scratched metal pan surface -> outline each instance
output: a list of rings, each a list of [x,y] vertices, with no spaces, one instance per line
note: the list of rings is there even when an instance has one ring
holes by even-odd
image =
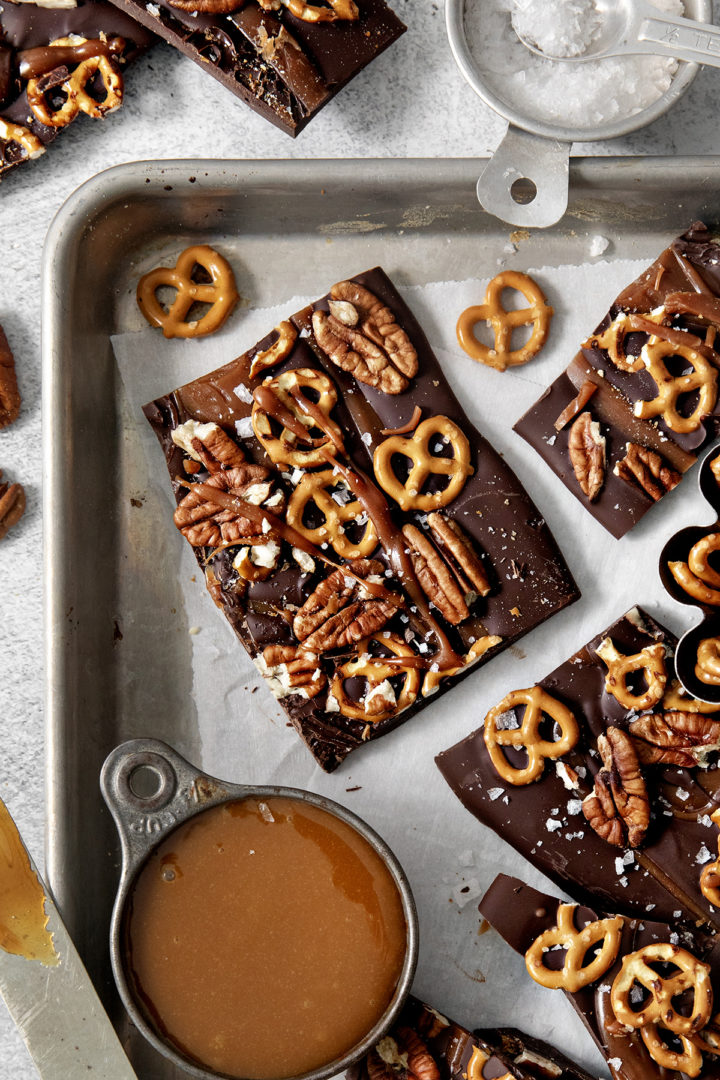
[[[138,266],[192,243],[218,243],[242,273],[240,292],[258,307],[299,295],[322,295],[333,281],[380,263],[400,285],[493,276],[514,242],[513,268],[585,263],[595,233],[611,240],[610,257],[652,259],[671,237],[697,218],[720,222],[720,158],[577,159],[572,163],[569,207],[564,219],[549,229],[511,235],[509,227],[480,210],[475,194],[479,160],[175,161],[126,164],[103,173],[80,188],[61,210],[48,234],[44,278],[43,374],[48,826],[47,876],[63,917],[127,1046],[141,1080],[180,1076],[126,1029],[112,984],[106,937],[120,864],[117,839],[97,786],[101,763],[116,744],[135,737],[161,738],[210,774],[238,783],[280,782],[324,792],[368,819],[398,855],[410,877],[420,912],[421,958],[416,990],[469,1026],[502,1018],[477,1014],[470,991],[479,989],[456,971],[469,965],[458,929],[436,929],[423,844],[457,853],[479,843],[475,824],[448,793],[429,759],[426,778],[404,792],[404,808],[395,805],[386,775],[382,791],[376,779],[402,767],[402,730],[361,750],[339,777],[320,774],[276,710],[277,744],[288,757],[271,762],[255,751],[253,728],[243,713],[270,709],[265,692],[237,697],[239,741],[221,725],[214,736],[197,725],[203,702],[194,701],[191,674],[195,641],[183,625],[175,546],[168,547],[168,497],[143,490],[147,467],[137,444],[110,342],[110,334],[141,327],[132,299]],[[450,838],[424,828],[425,797],[441,804]],[[482,720],[461,685],[445,700],[468,709],[468,731]],[[569,656],[575,647],[571,615],[561,614],[552,624],[566,632]],[[598,1069],[598,1059],[580,1031],[577,1056]],[[510,431],[500,448],[514,465],[520,450]],[[454,384],[461,400],[478,394],[478,380],[469,388]],[[477,927],[463,929],[469,951],[477,947]],[[509,855],[502,868],[510,872],[528,872]],[[435,753],[450,744],[438,730]],[[554,483],[537,463],[539,484]],[[159,492],[168,485],[164,469],[155,484]],[[541,652],[532,678],[544,674]],[[565,548],[574,570],[578,555]]]

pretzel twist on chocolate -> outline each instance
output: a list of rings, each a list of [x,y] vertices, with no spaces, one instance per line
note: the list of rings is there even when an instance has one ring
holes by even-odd
[[[661,642],[646,647],[636,654],[626,655],[619,653],[611,639],[606,637],[595,650],[606,666],[605,689],[626,709],[640,712],[654,706],[662,699],[667,681],[667,673],[665,663],[665,647]],[[647,688],[634,694],[627,686],[627,679],[629,675],[642,670],[646,673]]]
[[[557,912],[556,926],[549,928],[535,939],[525,954],[526,968],[534,981],[547,988],[560,989],[573,993],[602,977],[614,963],[619,951],[624,920],[619,916],[594,921],[579,930],[573,921],[578,906],[571,904],[559,904]],[[565,952],[562,968],[557,970],[549,969],[544,962],[544,953],[555,947],[561,947]],[[589,963],[585,963],[588,952],[599,946]]]
[[[317,546],[327,542],[341,558],[350,559],[369,557],[378,545],[378,537],[373,522],[367,515],[360,540],[353,542],[344,531],[347,523],[358,523],[364,509],[357,499],[351,497],[347,502],[339,502],[334,496],[334,488],[349,489],[331,468],[318,472],[305,474],[289,499],[286,522]],[[304,517],[308,506],[314,504],[323,516],[323,523],[313,528],[304,525]]]
[[[410,437],[395,435],[388,437],[376,448],[374,456],[374,471],[379,484],[405,511],[413,509],[431,511],[447,505],[460,494],[468,477],[474,471],[470,461],[470,446],[462,430],[446,416],[438,415],[422,421]],[[393,455],[401,455],[412,463],[406,480],[401,483],[394,470],[392,461]],[[442,490],[423,493],[424,484],[434,475],[448,477],[448,483]],[[431,453],[430,444],[433,439],[449,444],[453,452],[452,458]]]
[[[636,1030],[650,1023],[658,1023],[677,1035],[693,1035],[706,1026],[712,1013],[713,993],[710,978],[710,967],[681,947],[667,943],[654,943],[623,957],[621,969],[613,981],[610,998],[613,1011],[619,1023]],[[692,1008],[689,1015],[679,1014],[672,1001],[687,991],[692,991]],[[633,1010],[631,994],[636,984],[645,991],[646,997],[640,1009]],[[675,974],[662,976],[652,965],[660,963],[671,964],[678,969]]]
[[[307,440],[300,446],[298,436],[279,421],[280,433],[275,435],[272,414],[255,402],[252,411],[253,431],[273,463],[294,466],[298,468],[311,468],[328,463],[327,452],[334,449],[334,441],[324,428],[318,437],[310,434],[315,425],[313,418],[304,412],[292,393],[309,391],[318,397],[315,406],[326,418],[325,428],[331,428],[341,440],[340,428],[329,416],[337,404],[337,391],[331,379],[323,373],[311,368],[297,368],[282,373],[274,378],[266,380],[263,384],[271,389],[283,409],[288,410],[308,431]]]
[[[644,365],[656,384],[658,392],[656,398],[646,401],[635,401],[634,415],[644,419],[662,418],[671,430],[680,434],[686,434],[697,430],[703,419],[711,414],[717,401],[717,370],[709,360],[695,348],[676,344],[670,341],[651,338],[641,353]],[[692,373],[672,377],[667,367],[666,359],[678,356],[692,366]],[[678,401],[681,396],[697,391],[698,399],[690,414],[683,416],[678,410]]]
[[[72,122],[81,111],[93,118],[100,118],[120,107],[123,99],[124,84],[121,73],[106,55],[99,54],[82,60],[61,85],[60,89],[65,93],[66,99],[58,109],[53,109],[47,101],[46,93],[41,89],[42,82],[38,77],[29,79],[26,86],[28,104],[37,119],[46,126],[60,128]],[[105,91],[104,101],[99,101],[89,93],[87,87],[98,72]],[[88,39],[73,36],[60,38],[50,43],[49,48],[84,44]]]
[[[420,671],[414,666],[404,667],[400,664],[383,663],[383,658],[370,655],[369,648],[372,643],[378,644],[395,656],[413,658],[417,655],[400,637],[390,633],[374,634],[358,643],[358,656],[340,666],[333,680],[331,693],[337,701],[342,715],[375,723],[384,720],[408,707],[415,701],[420,687]],[[383,683],[399,675],[403,676],[402,686],[393,704],[378,693]],[[359,702],[349,697],[345,690],[345,679],[364,678],[367,684],[365,693]]]
[[[538,686],[512,691],[501,702],[488,712],[484,725],[484,740],[493,765],[500,776],[507,782],[515,786],[522,786],[537,780],[543,772],[546,758],[556,759],[569,752],[576,744],[579,737],[578,724],[570,709],[543,690]],[[545,716],[555,721],[560,730],[560,737],[553,741],[549,741],[541,737],[539,730]],[[527,762],[524,767],[517,768],[509,762],[502,748],[507,747],[526,750]],[[513,710],[519,706],[526,706],[521,724],[509,725]]]

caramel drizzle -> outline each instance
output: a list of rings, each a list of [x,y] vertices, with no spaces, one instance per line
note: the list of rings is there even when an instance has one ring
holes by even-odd
[[[273,513],[238,496],[229,494],[207,483],[195,482],[176,476],[176,483],[201,497],[212,504],[240,515],[262,526],[265,522],[269,527],[269,535],[281,539],[302,550],[309,555],[353,578],[375,597],[390,602],[398,607],[405,607],[405,599],[376,583],[369,581],[354,573],[349,564],[339,564],[327,556],[292,526],[278,517]]]
[[[562,412],[558,416],[553,425],[556,431],[561,431],[567,424],[571,420],[581,412],[596,392],[598,388],[596,384],[590,380],[586,380],[582,385],[575,398],[571,400]]]
[[[76,45],[50,45],[32,48],[19,52],[17,59],[19,76],[26,81],[49,73],[58,67],[76,65],[92,57],[103,56],[109,59],[121,55],[127,45],[122,37],[112,37],[105,41],[98,39],[90,39]]]
[[[711,322],[720,324],[720,298],[710,295],[700,295],[696,293],[682,292],[673,292],[666,297],[664,303],[667,310],[672,313],[695,315],[706,319]]]
[[[385,428],[381,429],[380,434],[384,436],[401,435],[414,431],[420,422],[422,415],[422,410],[420,406],[416,404],[411,419],[405,424],[396,428]]]
[[[328,446],[322,448],[323,454],[343,478],[372,521],[391,567],[438,642],[439,648],[433,659],[441,670],[463,665],[463,659],[453,648],[447,636],[433,615],[415,574],[404,537],[391,518],[386,500],[378,488],[366,474],[339,462]],[[307,429],[278,399],[273,387],[268,384],[256,388],[254,398],[267,414],[307,441]],[[336,424],[299,391],[290,391],[301,410],[311,417],[319,429],[325,432],[340,452],[345,452],[341,437],[339,447],[332,429],[340,433]]]
[[[703,340],[688,331],[659,324],[647,319],[640,315],[632,314],[628,318],[629,327],[633,330],[643,332],[662,340],[668,341],[672,344],[697,349],[704,346]],[[687,294],[694,296],[696,294]]]

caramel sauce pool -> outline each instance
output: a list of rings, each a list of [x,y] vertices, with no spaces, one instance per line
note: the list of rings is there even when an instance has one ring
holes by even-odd
[[[335,1060],[363,1039],[386,1010],[399,979],[406,952],[406,924],[399,890],[389,870],[367,841],[350,826],[328,812],[293,798],[275,797],[262,802],[251,798],[215,807],[175,830],[150,857],[132,892],[126,927],[129,983],[164,1038],[204,1066],[235,1077],[274,1078],[297,1076]]]

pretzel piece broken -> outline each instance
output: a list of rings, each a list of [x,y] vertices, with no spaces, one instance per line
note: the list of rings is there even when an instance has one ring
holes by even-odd
[[[16,144],[28,159],[36,158],[45,152],[45,147],[39,138],[26,127],[12,122],[0,116],[0,138],[6,144]]]
[[[570,751],[577,743],[579,736],[578,724],[570,709],[538,686],[512,691],[486,715],[484,726],[484,740],[494,768],[503,779],[514,786],[523,786],[539,779],[543,772],[546,758],[557,759]],[[545,716],[552,718],[560,730],[559,738],[553,741],[545,740],[539,733]],[[527,762],[522,768],[512,765],[503,751],[503,746],[526,750]],[[513,710],[521,705],[525,707],[521,723],[514,718]]]
[[[66,98],[57,110],[48,103],[40,76],[28,79],[26,86],[27,101],[35,117],[45,126],[58,128],[65,127],[74,120],[80,111],[93,118],[100,118],[120,107],[122,103],[124,89],[123,76],[107,55],[100,53],[81,60],[60,86]],[[47,48],[83,45],[88,39],[74,35],[53,40]],[[88,87],[98,74],[105,90],[105,98],[100,102],[88,92]]]
[[[537,283],[526,274],[515,271],[504,271],[492,279],[487,287],[483,304],[469,307],[459,317],[456,329],[458,341],[462,348],[471,358],[503,372],[509,367],[525,364],[537,354],[546,342],[553,310]],[[507,288],[515,289],[524,296],[530,306],[522,309],[505,309],[502,304],[502,291]],[[533,326],[530,338],[522,347],[512,350],[512,334],[514,330],[524,326]],[[493,348],[477,339],[474,329],[475,325],[484,321],[492,329],[494,340]]]
[[[665,663],[665,647],[661,642],[647,646],[637,653],[629,655],[620,654],[611,639],[606,637],[595,650],[607,667],[605,682],[605,690],[609,693],[626,709],[640,712],[654,706],[662,699],[667,681],[667,673]],[[647,688],[634,694],[628,687],[627,679],[631,674],[644,670],[646,674]]]
[[[225,258],[208,245],[195,245],[183,250],[174,267],[158,267],[141,277],[137,287],[137,304],[150,325],[161,327],[166,338],[190,338],[210,335],[219,329],[225,322],[239,298],[233,270]],[[163,286],[170,286],[176,290],[176,296],[167,311],[158,300],[155,292]],[[212,306],[199,320],[185,321],[194,303],[206,303]],[[192,275],[198,265],[211,277],[211,283],[195,283]]]
[[[528,972],[533,980],[546,988],[561,989],[573,993],[601,978],[615,962],[620,946],[624,921],[621,915],[591,922],[580,930],[576,927],[574,919],[577,908],[575,904],[558,904],[556,926],[547,929],[535,939],[525,954],[525,961]],[[562,968],[555,970],[545,966],[544,956],[547,951],[558,947],[566,950]],[[589,952],[598,949],[586,965],[585,961]]]

